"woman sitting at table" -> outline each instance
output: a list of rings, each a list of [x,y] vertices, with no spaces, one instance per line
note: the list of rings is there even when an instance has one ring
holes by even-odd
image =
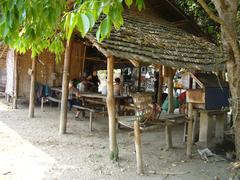
[[[100,83],[100,81],[97,75],[97,71],[96,70],[92,70],[94,71],[87,77],[88,85],[89,83],[90,87],[89,89],[90,89],[94,92],[98,92],[98,88]]]

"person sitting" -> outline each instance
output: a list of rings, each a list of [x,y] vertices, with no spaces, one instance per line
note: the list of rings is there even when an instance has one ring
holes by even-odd
[[[87,81],[86,77],[83,77],[81,82],[77,84],[77,88],[79,92],[85,92],[87,89]]]
[[[74,87],[72,79],[70,82],[69,80],[68,91],[68,104],[69,112],[72,108],[73,103],[74,105],[74,97],[78,92],[78,90]]]
[[[98,88],[100,83],[100,81],[97,75],[97,71],[95,70],[93,70],[92,74],[87,77],[88,84],[90,85],[90,89],[94,92],[98,92]]]
[[[114,91],[114,96],[120,96],[122,92],[122,87],[120,78],[115,78]]]

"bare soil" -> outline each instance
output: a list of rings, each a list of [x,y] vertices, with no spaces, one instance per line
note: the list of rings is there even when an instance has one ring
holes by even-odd
[[[108,137],[108,122],[107,118],[100,115],[94,117],[93,128],[93,132],[90,132],[88,128],[89,123],[88,118],[77,121],[74,118],[74,112],[68,113],[68,119],[67,134],[63,135],[58,135],[59,119],[59,110],[54,107],[46,107],[42,113],[37,106],[35,113],[36,117],[32,119],[27,118],[28,108],[26,105],[21,105],[18,110],[13,110],[5,104],[3,99],[0,99],[0,179],[19,179],[24,180],[29,179],[33,180],[42,179],[50,180],[55,179],[61,179],[65,180],[70,179],[107,179],[121,180],[132,179],[165,179],[169,180],[174,179],[195,180],[216,179],[228,179],[230,175],[229,168],[229,162],[218,156],[211,157],[208,162],[202,160],[197,153],[195,145],[193,150],[194,154],[193,158],[189,160],[185,154],[186,149],[185,145],[182,141],[183,137],[183,124],[176,125],[173,129],[173,140],[174,148],[170,150],[165,150],[165,136],[163,128],[157,131],[144,133],[142,134],[143,152],[144,167],[145,175],[136,175],[135,150],[133,137],[128,136],[129,129],[118,129],[119,162],[114,163],[109,160]]]

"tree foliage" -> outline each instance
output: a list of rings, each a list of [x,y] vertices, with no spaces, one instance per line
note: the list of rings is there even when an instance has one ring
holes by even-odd
[[[208,15],[204,10],[197,2],[197,0],[180,0],[182,1],[175,0],[175,2],[184,12],[184,13],[190,17],[192,17],[195,22],[197,22],[198,25],[204,33],[209,35],[214,42],[219,42],[220,38],[220,25],[210,19]],[[216,10],[214,6],[211,1],[207,1],[207,3],[210,9],[215,13],[216,13]]]
[[[133,0],[75,0],[73,1],[59,0],[3,0],[0,3],[0,40],[5,41],[3,42],[21,53],[25,53],[28,49],[32,51],[32,56],[34,56],[46,49],[59,55],[64,49],[63,42],[70,39],[74,31],[78,30],[83,38],[88,33],[100,18],[100,22],[98,30],[96,34],[97,40],[101,41],[105,38],[109,37],[112,27],[118,30],[124,23],[122,15],[124,6],[130,7],[134,3]],[[144,0],[136,0],[135,4],[140,11],[144,6]]]
[[[180,7],[180,9],[184,11],[184,13],[190,17],[192,17],[195,22],[197,22],[198,25],[205,34],[208,34],[215,43],[219,43],[221,41],[220,32],[220,25],[211,19],[210,20],[209,16],[200,5],[197,1],[198,0],[184,0],[178,1],[180,0],[174,0],[176,4]],[[206,2],[209,8],[213,13],[217,15],[217,12],[215,7],[211,0],[207,0],[204,2]],[[239,32],[240,34],[240,6],[238,9],[238,24],[237,22]]]

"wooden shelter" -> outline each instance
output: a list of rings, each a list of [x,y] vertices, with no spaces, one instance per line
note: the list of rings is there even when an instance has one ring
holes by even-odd
[[[93,29],[92,32],[88,33],[83,41],[87,44],[94,46],[104,56],[107,63],[107,79],[108,87],[107,101],[109,120],[109,129],[111,158],[116,160],[118,157],[118,151],[116,135],[115,100],[113,94],[113,70],[118,62],[138,64],[144,63],[157,65],[161,71],[162,66],[167,67],[173,72],[171,68],[184,68],[188,70],[216,71],[223,68],[226,61],[224,54],[216,45],[203,38],[198,37],[188,32],[191,31],[198,35],[202,35],[192,26],[186,26],[191,23],[187,21],[181,22],[183,19],[177,19],[179,12],[169,4],[167,0],[151,0],[146,3],[146,8],[143,12],[139,12],[134,9],[126,10],[124,14],[124,25],[117,31],[113,29],[110,38],[106,39],[102,42],[97,42],[95,36],[98,26],[97,24]],[[62,82],[61,116],[60,114],[60,134],[66,133],[67,119],[67,105],[68,83],[69,79],[78,78],[83,74],[84,62],[87,57],[85,57],[86,48],[82,43],[76,42],[73,37],[73,41],[66,41],[66,46],[64,62],[55,63],[55,58],[52,54],[45,52],[38,57],[36,69],[36,78],[38,82],[46,83],[50,85],[58,86]],[[19,74],[21,74],[19,81],[19,95],[27,97],[29,86],[29,77],[27,74],[28,70],[31,66],[30,53],[26,53],[28,54],[19,56]],[[173,83],[173,73],[168,74],[169,95],[170,105],[172,105],[173,97],[172,91]],[[165,10],[166,13],[159,13],[162,7],[173,9],[170,12]],[[57,79],[51,79],[52,73],[56,73]],[[191,138],[187,144],[191,145]],[[192,153],[188,150],[188,155]],[[169,16],[165,15],[169,12]],[[191,124],[189,128],[191,131]],[[192,115],[190,114],[190,120]]]
[[[39,55],[37,59],[36,68],[36,82],[44,85],[55,86],[61,86],[62,80],[63,60],[56,61],[55,55],[47,51],[45,51]],[[30,81],[30,77],[28,72],[32,67],[31,56],[31,52],[28,52],[24,54],[19,54],[17,58],[18,60],[17,66],[17,70],[20,75],[18,79],[18,97],[22,97],[28,99],[29,99]],[[85,46],[83,43],[73,40],[71,43],[73,44],[71,54],[71,69],[70,78],[72,79],[81,77],[83,64],[81,60],[83,59],[84,55]],[[5,50],[0,62],[0,71],[6,71],[6,55],[9,50]]]

